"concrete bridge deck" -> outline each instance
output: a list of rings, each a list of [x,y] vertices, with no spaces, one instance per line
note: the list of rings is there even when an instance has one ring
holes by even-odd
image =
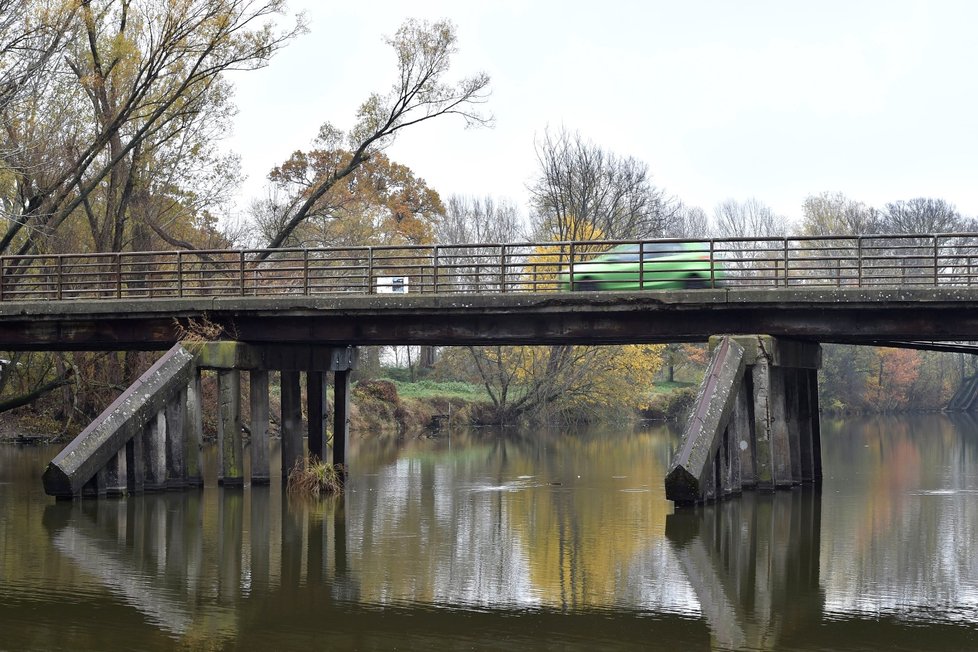
[[[609,344],[704,341],[711,335],[760,333],[813,341],[867,343],[883,340],[973,341],[978,335],[978,286],[951,288],[749,288],[624,292],[571,292],[452,294],[290,295],[271,297],[227,296],[184,298],[23,301],[0,301],[0,340],[6,350],[164,350],[183,337],[193,321],[205,320],[223,329],[222,338],[257,343],[314,343],[331,346],[401,344],[464,345],[539,344]]]

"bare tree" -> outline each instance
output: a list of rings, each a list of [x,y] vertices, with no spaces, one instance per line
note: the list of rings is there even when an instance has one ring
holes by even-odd
[[[967,226],[967,222],[953,205],[941,199],[923,198],[915,198],[905,201],[901,200],[887,204],[882,215],[882,230],[887,233],[902,234],[923,234],[946,233],[964,230]]]
[[[707,214],[699,207],[685,205],[680,203],[677,208],[673,217],[666,226],[663,235],[670,238],[682,238],[695,239],[706,238],[711,235],[711,226]]]
[[[506,243],[527,237],[525,224],[517,206],[509,200],[497,200],[490,196],[479,198],[453,195],[447,200],[445,217],[436,227],[436,239],[440,244]]]
[[[17,153],[4,161],[14,179],[4,233],[0,234],[0,252],[26,253],[35,249],[74,215],[88,228],[94,250],[121,250],[133,232],[126,225],[139,212],[148,220],[144,227],[162,235],[174,206],[150,202],[154,194],[169,193],[184,207],[202,198],[194,192],[208,185],[200,175],[187,176],[197,160],[208,173],[221,166],[207,147],[224,128],[231,111],[229,90],[222,77],[227,71],[259,68],[302,27],[276,33],[269,20],[284,7],[284,0],[82,0],[64,5],[78,8],[68,16],[64,54],[46,75],[34,77],[18,102],[3,108],[1,137],[4,151]],[[42,3],[31,3],[30,11],[43,12]],[[228,185],[225,177],[215,187]]]
[[[751,198],[743,202],[739,202],[733,199],[728,199],[717,206],[714,211],[714,228],[717,236],[722,238],[749,237],[763,238],[768,237],[783,237],[787,232],[787,220],[782,216],[776,214],[772,209],[756,198]]]
[[[802,234],[812,236],[847,235],[874,234],[882,232],[881,216],[879,211],[862,203],[848,198],[841,193],[823,193],[807,197],[803,203],[803,217],[801,227]]]
[[[45,72],[54,56],[62,51],[71,29],[71,21],[77,9],[77,3],[68,2],[46,7],[43,12],[37,0],[0,0],[0,111],[4,111],[33,79]]]
[[[534,226],[540,237],[561,240],[590,239],[596,234],[605,239],[657,237],[662,235],[679,207],[653,184],[646,164],[631,157],[622,158],[586,140],[578,133],[562,129],[556,133],[547,131],[535,147],[540,169],[537,178],[530,187]]]
[[[394,48],[398,62],[398,77],[388,93],[371,95],[359,108],[357,122],[348,135],[350,152],[319,176],[309,180],[298,204],[291,210],[278,233],[269,242],[270,249],[282,246],[293,232],[315,209],[318,203],[334,185],[347,177],[377,151],[389,145],[402,129],[445,115],[460,115],[468,126],[489,125],[492,119],[478,112],[478,107],[488,100],[489,77],[483,72],[451,85],[444,81],[457,50],[455,26],[449,21],[427,22],[408,19],[387,42]],[[316,143],[325,151],[338,151],[345,134],[328,124],[323,124]]]

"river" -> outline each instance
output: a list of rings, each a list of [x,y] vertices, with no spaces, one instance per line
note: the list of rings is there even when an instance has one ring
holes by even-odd
[[[484,649],[488,650],[745,649],[799,650],[978,649],[978,423],[968,417],[926,416],[822,420],[823,489],[751,493],[715,506],[676,512],[664,497],[663,477],[678,434],[663,425],[594,428],[578,431],[467,432],[404,442],[361,440],[354,442],[347,494],[320,502],[289,497],[274,476],[271,487],[223,491],[210,478],[204,490],[95,501],[57,502],[43,495],[39,476],[57,448],[0,446],[0,650],[338,649]]]

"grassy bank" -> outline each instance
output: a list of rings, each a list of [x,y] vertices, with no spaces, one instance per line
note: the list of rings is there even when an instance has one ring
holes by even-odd
[[[687,418],[696,396],[698,385],[694,383],[674,382],[663,381],[655,383],[648,404],[642,407],[641,412],[643,419],[682,421]]]
[[[355,432],[369,432],[438,430],[449,425],[478,425],[489,422],[490,402],[484,388],[480,386],[457,381],[443,382],[424,380],[413,383],[386,379],[360,381],[352,391],[351,430]]]

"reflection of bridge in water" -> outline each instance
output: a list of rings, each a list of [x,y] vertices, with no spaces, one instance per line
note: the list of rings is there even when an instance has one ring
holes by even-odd
[[[839,645],[964,649],[970,646],[978,603],[968,592],[976,579],[970,560],[978,546],[967,494],[886,493],[868,502],[886,460],[897,458],[914,474],[936,466],[964,472],[976,461],[974,432],[943,422],[940,431],[915,434],[904,422],[835,437],[829,455],[833,463],[862,456],[879,459],[855,485],[840,483],[830,496],[806,489],[759,494],[667,516],[651,506],[665,504],[655,487],[633,495],[651,509],[626,516],[647,521],[625,547],[606,529],[607,494],[593,486],[549,485],[546,477],[563,477],[605,449],[587,440],[563,442],[554,457],[542,458],[537,453],[556,442],[468,441],[462,458],[444,455],[427,445],[401,458],[383,454],[342,498],[317,504],[287,499],[277,486],[131,497],[123,501],[78,501],[48,505],[45,518],[54,546],[86,574],[97,579],[118,604],[101,603],[113,620],[127,620],[119,609],[132,609],[182,642],[221,641],[225,647],[300,646],[327,638],[338,647],[424,647],[479,633],[502,649],[521,649],[545,639],[566,647],[629,646],[711,643],[717,648],[833,648]],[[588,470],[600,476],[638,473],[638,467],[620,469],[639,450],[657,450],[659,474],[669,453],[656,438],[623,435],[624,457]],[[473,474],[487,463],[500,465],[498,477]],[[545,469],[544,478],[521,480],[523,468]],[[894,520],[865,522],[865,515],[892,511]],[[927,629],[917,627],[917,611],[930,618]],[[927,485],[926,478],[906,477],[907,486]],[[607,519],[618,519],[625,500]]]

